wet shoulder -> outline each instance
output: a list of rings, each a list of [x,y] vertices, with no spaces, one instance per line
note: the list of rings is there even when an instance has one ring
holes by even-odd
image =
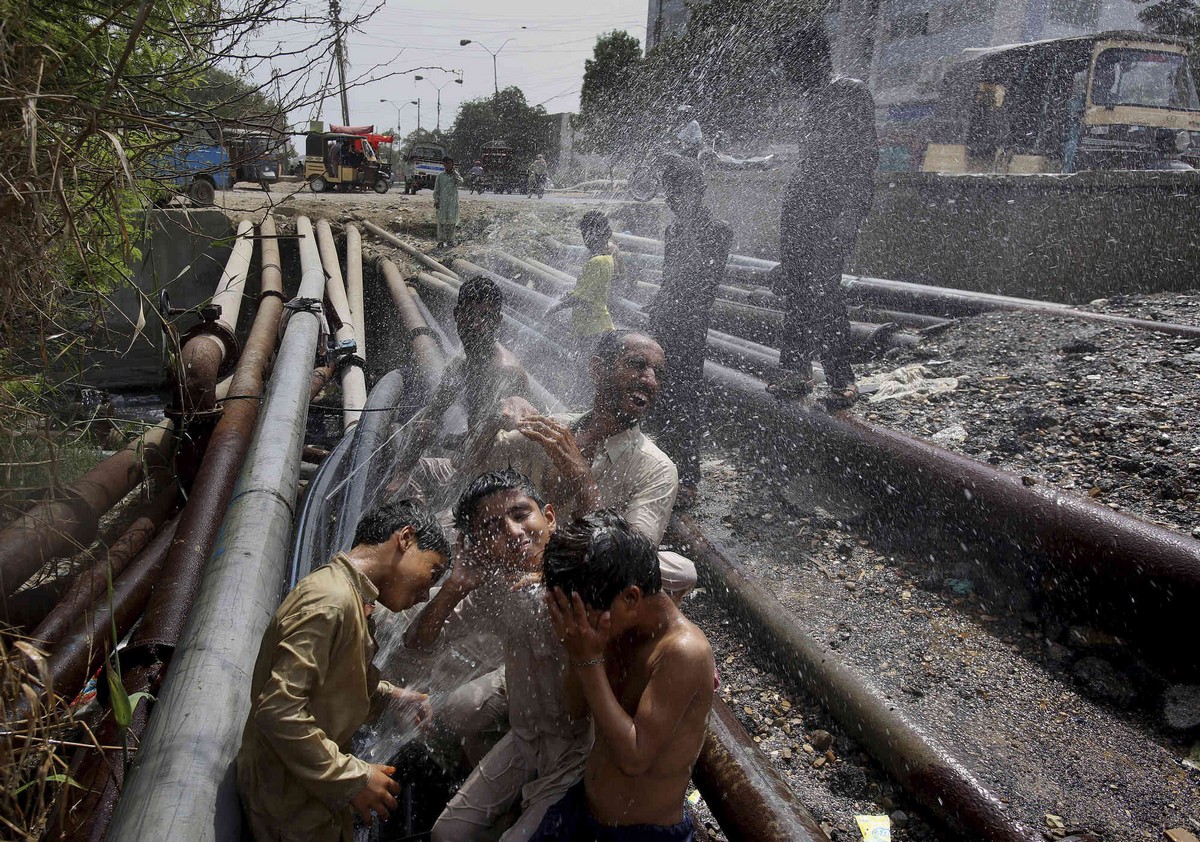
[[[324,610],[341,613],[356,607],[360,598],[344,574],[331,564],[327,564],[302,579],[285,599],[279,610],[279,615]]]

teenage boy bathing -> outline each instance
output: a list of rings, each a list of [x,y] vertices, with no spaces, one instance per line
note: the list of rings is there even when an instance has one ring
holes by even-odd
[[[533,840],[599,841],[644,840],[691,842],[694,828],[684,810],[684,794],[702,744],[713,695],[714,658],[707,639],[661,590],[658,558],[650,541],[614,511],[600,511],[572,524],[561,526],[544,553],[546,599],[555,632],[565,648],[570,664],[565,690],[569,710],[576,715],[590,713],[596,740],[582,781],[548,811]]]
[[[407,630],[404,641],[411,648],[429,649],[457,624],[494,630],[503,642],[510,730],[481,761],[440,816],[432,831],[433,842],[479,842],[499,838],[508,842],[528,840],[544,814],[580,777],[592,743],[588,722],[568,716],[563,696],[564,658],[554,639],[539,583],[542,553],[556,526],[554,512],[527,478],[511,470],[482,474],[467,488],[455,508],[455,525],[460,530],[459,550],[449,579]],[[517,804],[522,813],[507,831],[505,825]]]
[[[264,634],[251,681],[251,706],[236,763],[237,782],[248,822],[256,842],[351,842],[354,808],[369,824],[372,810],[384,818],[395,808],[399,785],[391,779],[392,767],[368,763],[346,752],[353,733],[368,719],[374,704],[392,699],[411,710],[419,724],[430,719],[427,696],[382,682],[372,663],[376,647],[367,621],[376,602],[399,612],[427,599],[431,585],[444,568],[451,548],[431,512],[409,501],[379,505],[364,515],[357,526],[353,548],[302,579],[284,600]]]

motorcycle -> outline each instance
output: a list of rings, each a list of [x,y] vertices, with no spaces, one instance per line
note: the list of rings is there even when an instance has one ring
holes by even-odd
[[[530,171],[527,181],[527,187],[528,197],[531,198],[536,194],[539,199],[543,199],[549,176],[545,173],[541,173],[534,171]]]

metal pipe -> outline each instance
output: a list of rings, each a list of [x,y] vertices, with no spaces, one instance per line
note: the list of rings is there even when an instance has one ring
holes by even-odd
[[[707,362],[704,374],[725,398],[715,405],[739,404],[740,421],[779,431],[781,444],[801,433],[806,451],[828,461],[838,480],[854,488],[865,499],[905,501],[913,510],[913,521],[932,520],[953,525],[961,541],[990,540],[1001,555],[1019,551],[1022,565],[1031,557],[1041,560],[1042,574],[1069,584],[1076,606],[1093,613],[1095,622],[1140,645],[1148,656],[1182,669],[1200,667],[1200,650],[1193,645],[1192,607],[1200,602],[1200,541],[1107,507],[1087,498],[1009,473],[911,436],[844,414],[832,415],[776,400],[766,392],[762,380]]]
[[[99,519],[143,480],[148,471],[169,465],[174,442],[173,421],[164,420],[83,475],[56,498],[36,505],[0,533],[0,590],[5,598],[10,596],[47,562],[56,557],[74,554],[93,542],[99,530]]]
[[[439,382],[444,360],[434,338],[427,333],[429,329],[415,304],[397,267],[390,260],[382,260],[379,264],[394,302],[399,312],[402,324],[409,333],[413,359],[417,366],[421,383],[427,398],[432,396]]]
[[[345,229],[346,257],[346,289],[348,305],[354,325],[358,354],[362,359],[366,360],[365,313],[363,269],[361,234],[354,225],[346,224]]]
[[[488,254],[493,263],[499,263],[511,269],[525,274],[531,281],[535,282],[535,287],[538,291],[551,296],[559,296],[573,288],[573,283],[535,266],[523,259],[500,250],[491,250]]]
[[[182,627],[198,589],[203,567],[219,531],[258,416],[262,383],[272,357],[283,310],[281,264],[273,219],[269,215],[260,226],[263,246],[261,286],[264,293],[234,375],[230,391],[238,398],[228,403],[214,429],[164,567],[141,624],[126,650],[123,680],[128,693],[148,691],[156,687],[182,631]],[[125,777],[119,763],[112,767],[102,758],[94,758],[85,771],[76,777],[87,789],[82,805],[67,818],[68,825],[62,829],[61,838],[74,841],[82,836],[95,841],[103,837]],[[318,261],[306,257],[306,244],[316,252],[312,229],[306,217],[297,219],[297,230],[301,237],[301,261],[313,285],[318,277],[323,286],[324,277]],[[137,738],[146,724],[146,705],[138,706],[130,731]],[[101,733],[101,739],[119,739],[118,729],[110,718]],[[318,285],[311,297],[321,301],[321,289]]]
[[[194,416],[212,412],[216,405],[216,382],[227,362],[236,359],[238,348],[236,330],[254,247],[251,221],[243,220],[238,226],[231,252],[211,300],[217,314],[215,319],[202,321],[184,335],[179,364],[181,380],[175,411],[183,416],[185,425]],[[203,435],[201,441],[193,450],[203,450]]]
[[[432,313],[417,290],[412,285],[408,285],[409,292],[422,318],[434,333],[443,356],[450,357],[461,350],[461,344],[446,331]]]
[[[144,505],[123,534],[83,572],[77,577],[71,587],[53,610],[35,628],[30,637],[44,647],[54,647],[64,636],[76,619],[105,594],[109,580],[116,581],[129,563],[149,542],[175,507],[179,492],[179,483],[172,481],[153,499]]]
[[[366,398],[366,385],[362,362],[365,358],[362,349],[357,347],[357,337],[361,329],[356,326],[348,300],[335,241],[328,220],[320,218],[315,225],[320,257],[327,278],[325,289],[328,300],[341,324],[336,331],[335,338],[338,343],[355,342],[355,356],[343,359],[341,366],[341,379],[343,410],[343,430],[347,430],[359,421]]]
[[[439,272],[456,277],[456,275],[436,260],[430,257],[395,235],[368,221],[363,221],[363,226],[366,230],[381,239],[399,248],[411,257],[415,259],[432,272]]]
[[[389,435],[401,401],[405,394],[405,380],[400,370],[393,370],[382,377],[368,395],[364,416],[353,432],[353,442],[339,514],[335,522],[336,538],[325,557],[331,556],[333,552],[349,551],[352,547],[354,533],[364,508],[371,504],[366,499],[368,490],[379,488],[383,484],[382,472],[390,467],[374,457]],[[412,406],[414,411],[420,407]]]
[[[111,602],[106,591],[94,602],[72,617],[47,658],[46,668],[50,679],[48,687],[69,698],[79,689],[83,687],[115,645],[113,638],[114,624],[117,640],[125,636],[142,613],[165,560],[179,522],[177,517],[169,523],[133,558],[119,578],[114,578]],[[21,696],[14,706],[14,721],[26,720],[36,713],[27,696]]]
[[[721,698],[714,697],[703,745],[692,774],[692,778],[729,842],[762,842],[766,840],[787,840],[791,842],[830,842],[828,837],[759,747],[755,744]]]
[[[935,287],[877,278],[843,275],[843,285],[850,289],[865,293],[875,300],[904,307],[918,305],[926,308],[935,307],[944,313],[969,314],[990,311],[1028,312],[1143,330],[1192,339],[1200,338],[1200,325],[1194,325],[1154,321],[1081,310],[1069,305],[949,288]]]
[[[108,831],[109,840],[150,839],[226,840],[240,835],[242,819],[231,767],[251,701],[245,691],[257,654],[258,644],[283,592],[301,452],[308,407],[308,385],[320,327],[318,314],[296,311],[289,320],[271,380],[264,395],[261,417],[243,464],[236,490],[205,568],[201,585]],[[302,270],[299,297],[319,299],[324,282],[318,251],[305,217],[298,218]]]
[[[813,694],[840,723],[855,737],[910,795],[951,830],[955,838],[986,839],[990,842],[1034,842],[1042,837],[1009,817],[1002,804],[961,763],[931,741],[862,679],[797,625],[794,618],[768,589],[740,565],[724,547],[706,536],[687,516],[673,516],[668,534],[698,566],[704,584],[742,619],[758,645],[770,651],[783,676],[797,676],[805,691]]]
[[[354,441],[354,436],[343,436],[334,446],[314,477],[306,487],[301,511],[296,523],[295,534],[292,544],[291,560],[286,590],[291,590],[300,579],[312,572],[315,563],[319,565],[332,555],[329,551],[327,510],[324,504],[333,486],[343,478],[342,466],[348,458]]]
[[[873,298],[904,307],[914,306],[935,307],[941,312],[954,315],[970,315],[992,310],[1023,311],[1116,325],[1190,338],[1200,338],[1200,326],[1194,325],[1146,320],[1081,310],[1070,305],[945,287],[933,286],[863,276],[843,275],[842,284],[848,288],[866,293]],[[779,262],[731,254],[729,264],[747,267],[759,272],[768,272],[779,266]],[[660,241],[618,234],[613,237],[619,243],[626,239],[662,245]],[[580,248],[556,243],[566,249]]]

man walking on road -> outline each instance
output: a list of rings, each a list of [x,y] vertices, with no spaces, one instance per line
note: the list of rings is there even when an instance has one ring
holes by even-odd
[[[454,159],[448,156],[443,159],[444,171],[436,176],[433,194],[437,225],[438,248],[445,248],[453,243],[456,226],[459,220],[458,188],[463,184],[462,175],[456,172]]]

